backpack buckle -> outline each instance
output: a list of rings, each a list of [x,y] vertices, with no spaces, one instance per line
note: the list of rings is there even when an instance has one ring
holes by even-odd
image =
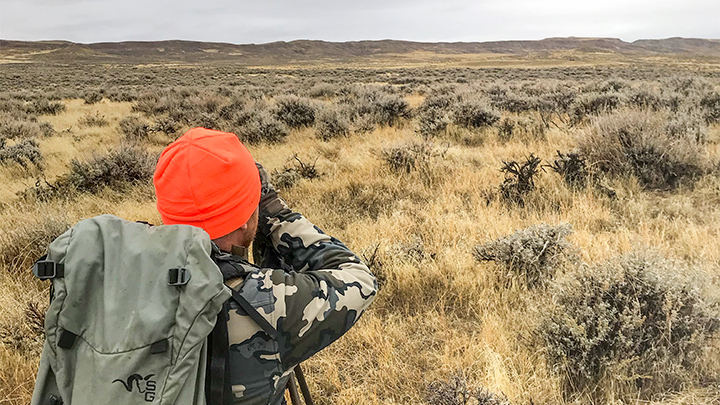
[[[173,286],[181,286],[186,285],[191,278],[191,274],[190,274],[189,270],[182,268],[170,268],[168,275],[168,285]]]
[[[61,263],[57,263],[51,260],[38,260],[33,266],[33,274],[41,280],[51,279],[64,277],[64,265]]]

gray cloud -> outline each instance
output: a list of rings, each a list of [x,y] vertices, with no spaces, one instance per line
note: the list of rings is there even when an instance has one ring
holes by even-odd
[[[720,24],[716,24],[720,11],[720,3],[716,0],[605,0],[597,2],[585,2],[574,0],[444,0],[370,0],[366,1],[330,0],[280,0],[258,1],[208,0],[204,1],[174,0],[0,0],[0,38],[25,40],[64,39],[79,42],[180,39],[240,43],[261,43],[281,40],[312,39],[339,41],[388,38],[421,41],[479,41],[513,39],[538,39],[556,36],[592,36],[617,37],[629,41],[642,38],[691,37],[720,38]]]

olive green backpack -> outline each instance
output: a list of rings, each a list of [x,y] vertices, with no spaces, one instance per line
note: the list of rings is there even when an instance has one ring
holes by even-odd
[[[224,304],[230,298],[243,300],[238,294],[225,286],[223,274],[215,262],[210,238],[202,229],[184,225],[155,226],[127,221],[109,214],[82,221],[52,242],[47,255],[34,265],[35,276],[52,281],[52,300],[45,319],[46,339],[31,405],[171,404],[202,405],[209,403],[228,403],[229,385],[223,380],[227,339]],[[226,329],[211,334],[216,323]],[[254,318],[260,315],[250,307],[246,310]],[[239,304],[245,309],[248,305],[246,301]]]

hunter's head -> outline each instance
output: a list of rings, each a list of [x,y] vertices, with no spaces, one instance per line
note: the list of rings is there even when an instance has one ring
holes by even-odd
[[[261,192],[261,185],[258,171],[253,158],[235,134],[194,127],[164,149],[159,159],[153,179],[157,197],[157,208],[165,224],[183,224],[196,226],[204,229],[222,250],[229,251],[233,245],[248,247],[253,239],[257,226],[257,213]]]

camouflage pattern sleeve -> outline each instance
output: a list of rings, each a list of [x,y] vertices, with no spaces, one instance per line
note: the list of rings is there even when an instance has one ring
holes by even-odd
[[[239,307],[231,302],[228,324],[230,380],[235,404],[256,405],[279,404],[283,402],[283,391],[294,367],[335,341],[354,325],[375,297],[377,289],[376,279],[354,253],[338,240],[327,235],[300,214],[290,210],[283,200],[277,196],[264,169],[258,164],[262,183],[258,230],[253,246],[254,266],[243,259],[242,264],[244,276],[229,281],[228,286],[239,292],[279,333],[276,339],[271,338]]]
[[[347,331],[358,319],[375,297],[377,286],[375,278],[357,256],[338,240],[327,235],[300,214],[291,211],[277,196],[276,202],[283,208],[271,214],[267,209],[262,210],[254,254],[256,261],[264,268],[277,269],[265,273],[264,288],[271,286],[276,300],[274,320],[280,333],[278,340],[280,359],[284,369],[288,370],[327,346]]]

